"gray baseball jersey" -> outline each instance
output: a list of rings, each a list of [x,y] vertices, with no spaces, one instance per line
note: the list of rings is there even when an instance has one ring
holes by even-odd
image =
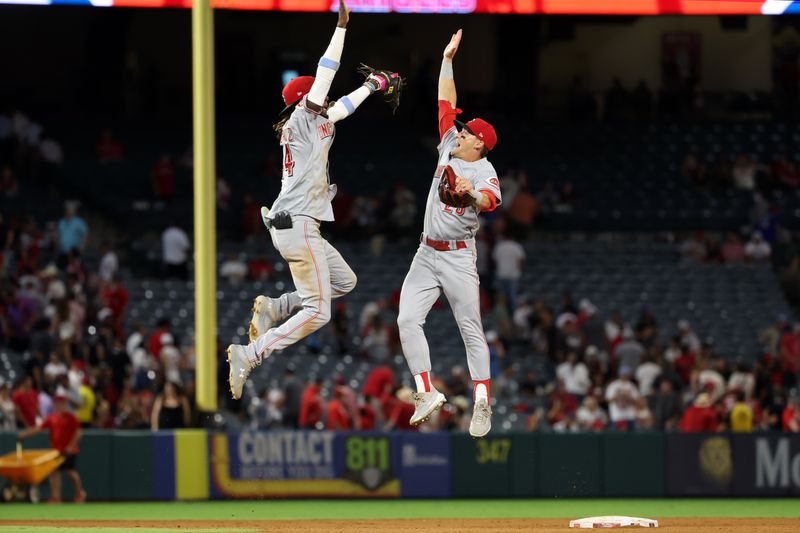
[[[446,205],[440,201],[438,193],[439,182],[444,172],[445,166],[450,165],[458,176],[468,179],[476,191],[488,191],[494,195],[497,205],[501,204],[501,192],[496,171],[486,158],[473,162],[467,162],[457,158],[451,158],[450,153],[456,146],[457,129],[454,125],[443,136],[438,148],[439,157],[437,167],[427,200],[424,224],[424,234],[434,240],[455,240],[470,239],[474,237],[479,227],[478,211],[475,207],[457,208]]]
[[[335,125],[328,118],[305,108],[306,97],[296,107],[284,126],[280,143],[283,151],[282,187],[278,197],[273,204],[270,213],[287,211],[294,215],[305,215],[321,221],[333,221],[334,217],[331,202],[336,193],[336,186],[329,183],[328,164],[328,153],[335,137]]]

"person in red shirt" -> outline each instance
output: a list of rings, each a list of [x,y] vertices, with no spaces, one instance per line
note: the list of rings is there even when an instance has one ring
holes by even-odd
[[[151,354],[156,360],[160,360],[160,356],[162,347],[162,335],[171,332],[171,321],[167,318],[163,318],[159,320],[157,329],[152,333],[148,340],[148,348]]]
[[[32,377],[26,376],[19,381],[15,390],[12,396],[12,401],[16,409],[16,417],[20,425],[26,428],[35,426],[39,415],[39,404],[37,391],[32,387]]]
[[[419,426],[412,426],[409,422],[415,410],[412,390],[408,388],[403,388],[396,391],[393,402],[387,402],[385,407],[388,411],[387,421],[385,427],[386,431],[398,430],[399,431],[416,431]]]
[[[301,428],[314,428],[318,422],[322,421],[322,412],[323,410],[322,399],[320,395],[321,387],[321,381],[318,377],[315,381],[308,384],[303,392],[301,397],[299,418],[298,425]]]
[[[75,491],[75,502],[80,503],[86,501],[86,492],[82,489],[81,479],[76,469],[76,461],[79,450],[78,443],[81,436],[80,424],[76,417],[67,409],[67,399],[65,395],[58,393],[54,398],[54,411],[38,426],[31,427],[19,433],[19,438],[24,439],[49,429],[51,447],[57,450],[65,459],[59,468],[50,477],[51,494],[50,502],[61,502],[61,472],[64,471],[73,483]]]
[[[372,369],[367,376],[362,389],[362,396],[374,398],[382,398],[387,392],[387,388],[391,388],[394,384],[395,377],[392,369],[387,366],[377,366]]]
[[[800,432],[800,407],[798,404],[798,398],[795,396],[791,396],[787,404],[782,413],[782,427],[783,431],[796,433]]]
[[[154,165],[151,173],[153,184],[153,188],[155,197],[160,200],[169,200],[173,198],[175,194],[175,171],[172,159],[168,154],[163,154],[159,162]]]
[[[709,393],[703,392],[697,396],[693,405],[687,408],[682,418],[679,426],[682,431],[687,432],[713,432],[718,430],[718,415],[712,404]]]
[[[352,425],[350,418],[342,397],[342,392],[338,387],[334,389],[334,398],[328,403],[327,410],[327,430],[350,430]]]
[[[111,312],[112,321],[115,332],[118,338],[122,338],[124,333],[122,326],[125,317],[129,299],[128,291],[122,286],[117,275],[114,275],[111,280],[103,285],[100,292],[100,298],[104,307],[108,308]]]

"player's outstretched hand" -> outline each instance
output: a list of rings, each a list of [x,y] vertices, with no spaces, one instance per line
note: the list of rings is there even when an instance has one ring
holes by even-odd
[[[462,35],[462,31],[460,28],[456,33],[452,35],[450,41],[444,50],[443,57],[448,60],[452,60],[457,52],[461,39]]]
[[[340,0],[339,5],[339,16],[337,26],[341,28],[346,28],[349,21],[349,17],[350,11],[347,7],[344,0]]]

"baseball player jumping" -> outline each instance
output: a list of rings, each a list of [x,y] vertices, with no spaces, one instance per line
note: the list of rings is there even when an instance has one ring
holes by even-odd
[[[356,276],[337,250],[320,235],[320,222],[334,220],[331,202],[337,188],[328,181],[328,153],[335,137],[335,123],[349,116],[371,93],[380,92],[391,105],[397,106],[403,81],[396,73],[374,70],[364,66],[362,70],[367,77],[363,85],[331,106],[327,96],[341,57],[349,15],[344,0],[340,0],[337,26],[330,43],[318,64],[316,77],[304,76],[293,79],[283,88],[282,95],[286,106],[274,128],[279,138],[283,153],[282,190],[270,209],[262,207],[262,218],[270,233],[274,245],[289,265],[296,290],[276,298],[261,295],[255,299],[249,333],[249,345],[229,345],[228,352],[230,389],[234,400],[241,397],[244,384],[251,371],[274,351],[284,349],[325,325],[331,317],[331,300],[347,294],[356,285]],[[272,326],[285,319],[279,327]]]
[[[442,290],[449,301],[466,348],[470,373],[474,386],[473,394],[474,406],[469,433],[474,437],[484,437],[492,427],[489,391],[490,369],[489,351],[482,327],[479,304],[479,281],[476,265],[475,235],[479,225],[478,214],[482,211],[492,211],[502,202],[497,172],[485,157],[498,141],[494,128],[484,120],[476,118],[464,124],[454,119],[462,111],[456,108],[456,89],[453,74],[452,61],[458,49],[462,34],[460,29],[451,39],[444,51],[438,86],[438,122],[441,141],[438,147],[438,164],[428,196],[421,242],[402,287],[398,320],[402,348],[416,383],[415,411],[409,423],[416,425],[425,420],[446,401],[446,397],[432,386],[430,353],[423,329],[426,316]]]

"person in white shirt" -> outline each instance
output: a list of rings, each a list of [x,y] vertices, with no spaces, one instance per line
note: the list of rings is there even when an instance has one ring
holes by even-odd
[[[219,275],[224,278],[225,278],[232,284],[237,284],[242,282],[246,278],[248,271],[247,266],[243,260],[241,260],[237,254],[231,253],[225,261],[220,266]]]
[[[174,224],[164,231],[162,235],[162,242],[163,260],[166,277],[178,278],[184,280],[188,278],[188,256],[191,246],[188,236],[184,230]]]
[[[635,374],[635,378],[639,386],[639,391],[642,396],[649,396],[653,391],[653,384],[662,371],[661,367],[656,363],[654,361],[652,356],[648,354],[644,358],[641,364],[636,369]]]
[[[497,283],[497,287],[505,296],[509,312],[513,313],[516,306],[516,300],[519,284],[522,274],[522,268],[525,258],[525,253],[523,248],[519,243],[504,236],[494,247],[492,254],[496,266],[495,275]]]
[[[171,334],[166,333],[161,336],[162,346],[159,359],[164,369],[164,376],[166,381],[179,384],[182,384],[181,372],[182,364],[182,355],[180,351],[174,344],[174,339]]]
[[[732,173],[734,184],[737,188],[745,190],[754,190],[756,185],[755,181],[757,169],[757,166],[749,156],[745,154],[741,154],[737,159],[732,169]]]
[[[597,399],[593,396],[587,396],[583,401],[582,405],[576,410],[576,422],[580,431],[601,431],[608,425],[608,418],[606,413],[599,405]]]
[[[678,334],[680,337],[680,346],[689,346],[689,350],[695,354],[699,353],[701,347],[701,343],[697,335],[692,331],[690,323],[686,320],[681,320],[677,322],[678,330]]]
[[[111,282],[119,267],[118,257],[108,244],[104,244],[102,250],[102,256],[99,267],[99,275],[104,282]]]
[[[573,395],[580,401],[585,397],[588,392],[591,385],[591,381],[587,366],[582,362],[578,360],[578,354],[574,351],[569,351],[566,360],[556,368],[556,375],[558,379],[564,383],[566,392]]]
[[[640,396],[638,389],[635,384],[631,382],[631,368],[626,366],[622,366],[619,371],[619,378],[611,382],[607,387],[605,396],[609,406],[609,412],[611,424],[614,428],[622,430],[633,429],[637,412],[637,401]]]
[[[734,372],[729,376],[727,387],[728,392],[739,391],[744,392],[746,400],[752,398],[755,385],[755,381],[753,373],[749,371],[747,364],[742,361],[737,361]]]
[[[759,231],[755,231],[745,246],[744,252],[747,260],[753,262],[761,262],[768,261],[771,256],[771,245],[763,239],[763,234]]]

